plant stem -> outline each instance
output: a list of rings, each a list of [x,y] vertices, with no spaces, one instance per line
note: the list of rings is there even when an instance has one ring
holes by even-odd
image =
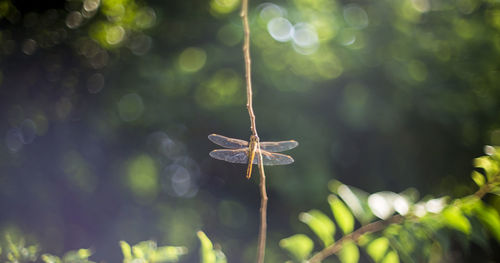
[[[348,241],[352,241],[357,242],[358,240],[363,234],[377,232],[385,229],[388,225],[396,223],[401,223],[404,219],[404,217],[400,215],[394,215],[388,219],[384,220],[377,221],[363,226],[359,228],[355,231],[349,234],[344,236],[336,242],[320,251],[308,260],[305,262],[311,263],[320,262],[327,257],[332,255],[336,253],[341,249],[344,242]]]
[[[251,75],[250,41],[250,32],[248,20],[248,0],[242,0],[241,15],[244,31],[244,37],[243,50],[245,65],[245,73],[247,97],[247,107],[250,119],[250,128],[253,136],[257,137],[257,151],[259,163],[260,184],[259,185],[261,198],[260,213],[260,224],[258,240],[257,259],[257,263],[263,263],[265,254],[266,238],[267,224],[266,220],[267,216],[267,204],[268,200],[266,188],[265,175],[262,156],[259,139],[255,122],[255,115],[253,109]]]

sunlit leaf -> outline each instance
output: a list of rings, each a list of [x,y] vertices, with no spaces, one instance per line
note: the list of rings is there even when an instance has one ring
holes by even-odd
[[[335,230],[335,226],[331,219],[319,210],[311,210],[308,212],[300,213],[299,218],[303,223],[307,224],[310,228],[320,239],[325,247],[333,243],[334,239]]]
[[[290,237],[283,239],[279,242],[280,247],[286,250],[298,260],[301,261],[308,257],[312,250],[314,245],[312,240],[308,236],[301,234],[297,234]]]
[[[60,258],[56,256],[49,254],[43,254],[41,257],[44,262],[47,263],[60,263],[62,262]]]
[[[124,262],[127,263],[131,260],[132,260],[132,254],[130,245],[126,242],[124,241],[120,241],[120,245],[124,259]]]
[[[358,220],[363,224],[370,222],[374,218],[368,205],[368,193],[357,188],[343,184],[338,181],[334,180],[329,182],[328,187],[330,191],[338,195],[342,200],[348,206],[350,210],[356,218]]]
[[[473,171],[471,175],[471,177],[476,184],[477,184],[480,188],[483,184],[484,186],[485,180],[484,176],[480,173],[476,171]]]
[[[351,212],[350,211],[343,202],[334,195],[330,195],[328,198],[328,202],[330,205],[330,207],[337,223],[342,230],[344,234],[349,234],[347,233],[353,232],[352,231],[354,227],[354,218]]]
[[[367,253],[372,257],[375,262],[378,262],[383,259],[384,256],[389,246],[389,241],[386,237],[381,237],[376,239],[369,243],[366,249]]]
[[[143,241],[133,246],[132,247],[133,256],[136,258],[143,259],[149,259],[152,253],[156,248],[156,243],[153,241],[149,240],[147,241]]]
[[[395,199],[399,197],[396,193],[387,191],[382,191],[384,192],[379,192],[372,194],[368,197],[368,203],[369,207],[374,215],[382,219],[386,219],[390,217],[395,211],[393,203]]]
[[[215,263],[216,261],[216,256],[213,249],[213,245],[209,238],[205,235],[205,233],[201,231],[197,231],[197,235],[201,243],[200,252],[201,263]]]
[[[92,251],[88,249],[78,249],[80,250],[71,251],[67,252],[63,257],[62,261],[65,263],[89,263],[92,261],[88,261],[88,256],[89,258],[92,254]]]
[[[463,214],[461,210],[457,207],[452,205],[452,206],[447,207],[442,213],[442,217],[446,226],[453,228],[465,234],[470,234],[471,228],[471,226],[469,220]]]
[[[398,254],[394,251],[389,251],[382,261],[382,263],[400,263]]]
[[[360,257],[359,250],[357,246],[354,242],[350,241],[342,243],[342,248],[339,252],[339,258],[342,263],[357,263]]]
[[[154,263],[165,262],[178,262],[181,256],[186,254],[188,250],[184,247],[170,246],[164,246],[162,247],[158,247],[155,251],[151,257],[151,261]]]
[[[488,181],[491,181],[495,175],[499,174],[499,168],[498,163],[494,161],[488,156],[483,156],[474,159],[474,166],[485,170]]]
[[[477,202],[477,206],[475,207],[474,211],[477,216],[477,217],[486,228],[490,231],[497,241],[500,241],[500,216],[497,210],[487,205],[482,202]]]

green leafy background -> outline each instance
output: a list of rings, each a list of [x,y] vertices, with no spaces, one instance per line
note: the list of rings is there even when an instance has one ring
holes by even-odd
[[[27,235],[28,244],[39,243],[45,252],[59,255],[82,248],[92,248],[93,258],[115,263],[123,258],[118,241],[125,240],[133,245],[152,238],[160,244],[142,243],[152,251],[163,246],[195,248],[200,245],[196,233],[201,229],[220,245],[230,262],[251,262],[255,257],[259,200],[256,173],[248,182],[244,177],[246,166],[211,160],[207,152],[218,147],[206,140],[211,132],[246,140],[250,136],[245,100],[244,68],[241,48],[242,34],[238,0],[180,1],[101,0],[35,1],[0,0],[0,138],[0,227],[2,231]],[[250,0],[251,47],[253,67],[254,105],[261,141],[295,139],[301,145],[289,153],[296,159],[293,165],[267,168],[269,198],[267,262],[284,262],[288,257],[280,248],[302,243],[293,256],[303,258],[311,249],[311,241],[318,247],[333,242],[335,236],[352,231],[354,219],[364,224],[373,219],[365,204],[349,209],[334,195],[325,200],[336,188],[334,179],[371,193],[387,190],[398,193],[413,187],[418,200],[427,196],[462,197],[476,190],[470,179],[473,158],[482,155],[484,144],[500,145],[500,67],[500,4],[493,0],[392,0],[370,1],[293,0],[268,2]],[[477,233],[462,208],[444,210],[442,223],[467,235]],[[465,252],[457,247],[466,237],[457,235],[448,246],[465,260],[482,256],[495,258],[495,250],[473,245]],[[490,222],[497,238],[500,221],[488,219],[500,209],[499,198],[488,195],[488,209],[470,208],[480,221]],[[343,262],[356,262],[356,247],[347,245]],[[365,249],[380,249],[386,241],[375,238]],[[200,256],[192,252],[182,258],[191,263]],[[309,241],[299,233],[322,233]],[[487,168],[487,178],[496,175],[498,167]],[[497,247],[488,235],[477,239]],[[474,181],[479,184],[489,179],[476,174]],[[328,223],[327,216],[335,219],[338,225]],[[384,254],[387,263],[396,257]],[[418,239],[400,245],[418,244]],[[83,250],[74,255],[88,255]]]

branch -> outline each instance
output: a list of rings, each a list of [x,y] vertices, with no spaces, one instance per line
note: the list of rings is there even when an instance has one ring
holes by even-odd
[[[248,0],[242,0],[241,14],[244,30],[244,37],[243,50],[245,65],[245,73],[247,97],[247,108],[250,119],[250,128],[253,136],[255,136],[257,140],[257,151],[259,163],[260,184],[259,185],[261,195],[260,218],[260,226],[258,240],[257,259],[257,263],[263,263],[265,254],[266,238],[267,224],[266,220],[267,216],[267,204],[268,200],[265,179],[266,179],[263,165],[263,161],[260,144],[255,122],[255,115],[253,109],[251,75],[250,43],[250,32],[248,20]]]
[[[489,182],[486,183],[479,188],[473,195],[480,199],[481,199],[495,187],[495,184],[499,182],[500,180],[500,173],[496,175],[495,175],[494,179]]]
[[[404,217],[400,215],[394,215],[386,220],[382,220],[371,223],[363,226],[359,228],[355,231],[349,234],[344,236],[336,242],[320,251],[308,260],[305,262],[311,263],[320,262],[327,257],[332,255],[336,253],[341,249],[344,242],[351,241],[357,242],[360,237],[365,234],[370,233],[381,231],[391,224],[397,224],[401,223],[404,219]]]

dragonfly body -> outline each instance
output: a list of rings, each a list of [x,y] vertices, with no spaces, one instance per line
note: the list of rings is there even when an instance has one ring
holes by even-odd
[[[246,177],[250,178],[253,164],[258,164],[260,158],[256,156],[258,145],[259,143],[261,149],[263,165],[286,165],[294,162],[293,158],[288,155],[277,153],[278,152],[285,151],[296,147],[299,143],[293,140],[274,142],[259,142],[257,137],[252,135],[249,142],[242,140],[227,137],[215,134],[212,134],[207,137],[213,142],[228,149],[219,149],[211,151],[209,155],[213,158],[233,163],[237,163],[248,164]]]

